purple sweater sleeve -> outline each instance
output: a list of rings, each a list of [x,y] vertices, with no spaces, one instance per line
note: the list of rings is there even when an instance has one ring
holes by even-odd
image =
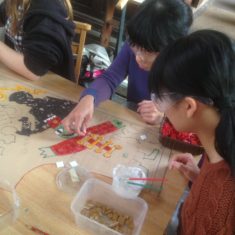
[[[131,52],[130,48],[126,42],[113,62],[110,66],[101,76],[97,77],[95,81],[90,84],[89,88],[85,89],[82,93],[81,96],[82,97],[86,95],[90,95],[94,96],[95,100],[95,106],[96,106],[101,102],[110,99],[115,90],[126,77],[128,73],[129,64],[130,62]]]

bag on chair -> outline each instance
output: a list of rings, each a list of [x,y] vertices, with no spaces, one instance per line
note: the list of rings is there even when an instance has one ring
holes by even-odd
[[[100,75],[110,66],[111,62],[107,52],[105,48],[99,45],[95,44],[89,44],[84,47],[82,63],[81,70],[80,78],[79,80],[81,84],[80,85],[86,86],[87,83],[91,82],[95,79]]]

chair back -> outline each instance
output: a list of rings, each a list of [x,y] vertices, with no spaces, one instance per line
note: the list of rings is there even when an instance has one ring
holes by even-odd
[[[87,32],[91,30],[91,25],[89,24],[76,21],[74,21],[75,25],[75,36],[78,35],[80,40],[72,42],[72,51],[76,59],[75,66],[75,72],[76,84],[78,84],[79,80],[80,73],[82,60],[83,49],[85,44],[86,36]]]

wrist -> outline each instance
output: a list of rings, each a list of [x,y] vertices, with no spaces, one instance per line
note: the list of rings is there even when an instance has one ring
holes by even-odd
[[[95,99],[93,95],[86,95],[82,97],[81,100],[86,101],[84,102],[94,103],[95,101]]]
[[[86,96],[90,97],[90,100],[92,95],[93,99],[93,102],[95,102],[97,94],[97,90],[90,88],[86,88],[82,93],[80,99],[81,101],[84,97],[88,97]]]

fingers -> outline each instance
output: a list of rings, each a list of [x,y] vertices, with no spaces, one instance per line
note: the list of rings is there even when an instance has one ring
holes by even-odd
[[[169,169],[176,169],[178,170],[185,175],[187,175],[188,171],[188,168],[186,164],[180,162],[174,161],[173,160],[169,166]]]
[[[163,114],[158,111],[156,107],[152,101],[145,100],[139,103],[138,102],[138,107],[137,111],[140,115],[143,120],[144,121],[149,124],[153,125],[159,123],[161,121]]]
[[[62,122],[62,123],[67,131],[76,133],[79,135],[84,136],[86,133],[88,125],[88,123],[91,119],[93,115],[94,107],[94,98],[90,96],[84,96],[77,105],[67,117],[66,116]]]
[[[170,163],[169,161],[169,166],[168,167],[170,170],[175,169],[179,169],[182,164],[182,163],[175,161],[171,161]]]
[[[186,154],[177,154],[173,156],[169,163],[168,169],[176,169],[180,171],[186,178],[192,181],[193,181],[196,179],[200,172],[200,170],[195,161],[192,155],[188,153],[184,153]]]
[[[140,115],[144,122],[145,122],[152,125],[157,124],[159,122],[160,122],[161,117],[157,115],[154,113],[141,113]]]
[[[68,115],[67,117],[62,120],[62,123],[64,127],[67,132],[71,133],[75,132],[74,131],[73,125],[74,126],[73,124],[74,122],[72,118],[71,119],[71,115]]]
[[[86,115],[88,116],[84,116],[86,117],[82,119],[82,118],[79,119],[77,124],[76,126],[77,130],[76,128],[76,133],[77,133],[82,136],[86,135],[89,121],[90,121],[92,117],[91,115]]]
[[[73,113],[69,114],[63,121],[62,119],[62,125],[63,123],[64,127],[68,132],[73,133],[77,133],[79,135],[84,136],[86,133],[88,122],[91,119],[87,120],[86,120],[80,116],[77,116]]]
[[[188,179],[191,180],[190,173],[190,168],[187,166],[188,165],[174,160],[172,161],[171,161],[169,165],[169,169],[173,170],[176,169]]]
[[[148,112],[152,110],[152,111],[155,110],[155,106],[152,101],[146,100],[141,101],[143,102],[138,103],[138,105],[137,112],[142,113],[140,112],[144,113],[142,112]]]
[[[86,129],[84,123],[83,125],[84,121],[84,118],[83,117],[79,117],[75,119],[74,126],[74,133],[75,131],[78,135],[83,136],[86,134]]]
[[[190,164],[185,164],[177,162],[176,164],[173,164],[174,170],[174,168],[177,169],[189,180],[193,182],[198,176],[200,172],[200,169],[196,166],[198,165],[192,164],[194,165]]]
[[[73,113],[69,114],[63,121],[62,119],[62,123],[65,129],[70,133],[76,133],[80,135],[83,135],[83,131],[82,133],[80,126],[81,125],[79,120],[78,122],[78,119],[75,119]]]
[[[171,169],[179,169],[180,165],[185,164],[187,164],[190,159],[191,161],[191,156],[194,157],[189,153],[183,153],[181,154],[182,153],[173,155],[171,159],[170,160],[168,168]]]
[[[179,164],[178,170],[188,179],[191,180],[190,173],[191,169],[186,165],[182,164]]]
[[[192,155],[193,154],[187,153],[183,153],[179,154],[176,154],[172,156],[171,161],[177,161],[183,163],[187,163],[187,162],[192,160],[193,159],[194,159]]]

